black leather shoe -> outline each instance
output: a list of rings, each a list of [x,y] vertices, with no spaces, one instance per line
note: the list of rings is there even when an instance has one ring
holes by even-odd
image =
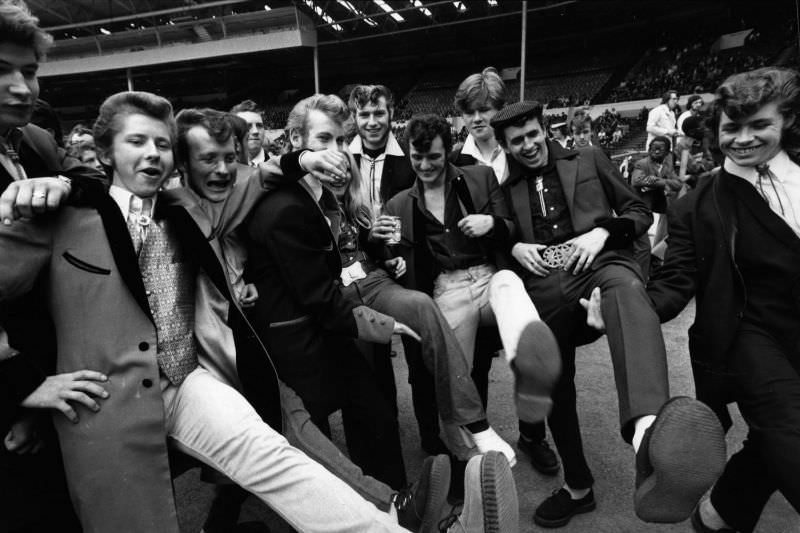
[[[592,489],[586,496],[578,500],[573,500],[569,492],[566,489],[562,488],[553,492],[552,495],[539,505],[536,510],[533,517],[534,522],[541,527],[550,528],[562,527],[568,523],[575,514],[587,513],[596,509],[596,503]]]
[[[702,520],[700,513],[700,508],[699,504],[695,508],[691,516],[691,523],[693,528],[695,532],[700,533],[736,533],[733,529],[726,528],[718,529],[712,529],[705,525]]]
[[[397,493],[394,502],[398,517],[399,524],[407,529],[421,533],[433,533],[437,531],[439,522],[444,514],[444,509],[449,488],[451,471],[449,458],[443,454],[433,457],[427,457],[424,462],[419,480],[411,487]]]
[[[518,449],[526,454],[530,457],[532,466],[543,475],[552,476],[559,472],[560,466],[558,459],[554,451],[550,447],[546,440],[530,440],[520,435],[517,445]]]

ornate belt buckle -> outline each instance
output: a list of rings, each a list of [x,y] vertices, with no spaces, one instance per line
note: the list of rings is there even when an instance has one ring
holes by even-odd
[[[554,269],[563,268],[571,254],[573,250],[573,244],[562,243],[557,245],[549,246],[542,251],[542,257],[547,266]]]

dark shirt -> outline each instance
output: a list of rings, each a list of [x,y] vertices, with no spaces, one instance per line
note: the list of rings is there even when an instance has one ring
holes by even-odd
[[[467,238],[458,227],[458,223],[466,214],[461,207],[455,189],[449,180],[445,185],[445,197],[444,224],[440,223],[436,218],[424,205],[424,191],[421,183],[418,184],[420,200],[419,207],[421,214],[424,218],[424,226],[427,244],[439,270],[457,270],[488,262],[478,240]]]
[[[536,175],[531,172],[528,177],[532,222],[536,243],[548,245],[561,243],[573,237],[574,231],[564,191],[551,155],[546,166],[542,169],[540,175]],[[538,177],[542,179],[541,186],[537,187]],[[542,200],[546,211],[542,212]],[[538,188],[541,188],[541,198],[539,193]]]

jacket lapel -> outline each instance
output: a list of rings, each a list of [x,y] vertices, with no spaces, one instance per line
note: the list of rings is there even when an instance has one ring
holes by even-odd
[[[108,193],[95,193],[92,203],[100,215],[117,268],[124,282],[140,307],[152,322],[154,320],[150,309],[133,244],[126,224],[118,206]]]
[[[578,168],[577,158],[565,158],[556,160],[556,169],[563,188],[566,201],[570,213],[574,212],[573,206],[577,180]]]
[[[510,187],[512,202],[517,221],[520,227],[524,242],[534,243],[534,235],[530,201],[529,184],[529,180],[525,179],[520,179]]]
[[[731,183],[736,194],[745,206],[758,221],[772,234],[789,248],[800,253],[800,239],[788,225],[777,214],[773,212],[769,205],[762,199],[751,185],[738,177],[733,177]]]
[[[735,245],[738,232],[738,222],[735,215],[736,211],[735,204],[735,199],[730,186],[731,180],[740,179],[728,174],[723,170],[715,179],[713,185],[716,194],[714,194],[716,212],[721,225],[726,244],[730,255],[731,260],[735,262]]]
[[[395,167],[395,157],[387,154],[385,157],[382,171],[380,188],[379,193],[381,200],[381,202],[385,204],[390,198],[390,190],[393,178]]]

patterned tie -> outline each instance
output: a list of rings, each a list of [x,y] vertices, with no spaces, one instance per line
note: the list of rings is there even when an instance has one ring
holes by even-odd
[[[127,220],[127,224],[131,237],[135,251],[138,257],[141,250],[143,242],[146,237],[147,228],[151,221],[152,199],[148,198],[141,199],[133,194],[130,199],[129,213]]]

